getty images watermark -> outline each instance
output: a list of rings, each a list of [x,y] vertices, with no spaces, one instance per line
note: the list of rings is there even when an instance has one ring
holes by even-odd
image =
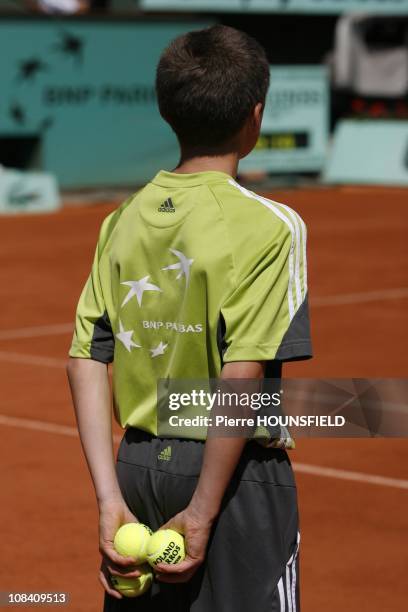
[[[162,437],[205,439],[208,434],[226,436],[243,436],[266,439],[305,437],[408,437],[408,379],[271,379],[260,380],[251,379],[159,380],[157,389],[158,395],[158,435]]]
[[[169,426],[177,428],[184,427],[271,427],[343,427],[346,423],[346,417],[339,415],[311,415],[257,414],[245,416],[229,415],[230,409],[249,409],[255,413],[264,409],[281,408],[283,391],[270,393],[266,392],[247,392],[223,391],[219,389],[214,392],[208,392],[203,389],[193,389],[189,392],[173,392],[168,394],[168,410],[173,411],[180,411],[181,414],[171,414],[168,419]],[[187,407],[195,407],[199,413],[194,416],[184,416],[183,409]],[[203,410],[212,413],[215,409],[218,413],[214,417],[207,414],[202,414]]]

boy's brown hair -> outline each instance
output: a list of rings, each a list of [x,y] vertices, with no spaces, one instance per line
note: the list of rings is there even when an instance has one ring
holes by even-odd
[[[254,39],[245,33],[226,26],[217,25],[206,29],[190,32],[175,39],[163,53],[158,64],[156,78],[156,89],[160,113],[172,128],[182,145],[215,147],[228,142],[236,135],[257,103],[264,103],[269,84],[269,64],[264,50]]]

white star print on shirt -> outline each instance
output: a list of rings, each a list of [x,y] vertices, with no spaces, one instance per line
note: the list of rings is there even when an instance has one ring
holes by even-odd
[[[189,281],[190,268],[195,259],[190,259],[185,256],[182,252],[172,248],[168,249],[181,261],[162,268],[162,270],[180,270],[179,274],[176,277],[176,279],[180,279],[183,276],[185,276],[187,285]]]
[[[149,349],[151,353],[151,357],[153,358],[158,356],[164,354],[164,353],[168,346],[168,344],[166,344],[161,341],[156,348]]]
[[[132,297],[136,296],[139,306],[141,306],[144,291],[163,291],[159,287],[147,281],[151,277],[148,275],[137,281],[127,281],[121,282],[122,285],[126,285],[130,287],[129,291],[121,305],[122,307],[128,303]]]
[[[134,332],[134,330],[125,331],[122,323],[120,319],[119,321],[119,327],[120,331],[116,334],[116,338],[122,342],[126,349],[127,349],[130,353],[132,348],[141,348],[141,346],[137,344],[132,340],[132,336]]]

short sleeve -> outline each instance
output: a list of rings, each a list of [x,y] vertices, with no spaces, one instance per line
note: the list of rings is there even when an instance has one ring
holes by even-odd
[[[114,337],[104,298],[100,276],[100,259],[102,254],[103,246],[106,241],[106,230],[110,220],[108,216],[102,226],[90,274],[81,293],[77,307],[74,333],[69,355],[78,358],[87,358],[106,363],[113,362],[114,346]]]
[[[307,295],[306,264],[306,228],[300,217],[296,216],[293,223],[279,223],[278,228],[269,239],[258,245],[255,239],[248,255],[240,277],[234,289],[224,302],[221,312],[225,327],[223,361],[285,361],[308,358],[312,356]]]

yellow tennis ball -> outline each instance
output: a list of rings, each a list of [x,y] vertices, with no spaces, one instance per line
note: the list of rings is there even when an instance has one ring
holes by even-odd
[[[121,556],[130,556],[136,558],[136,564],[144,563],[146,561],[147,545],[152,533],[151,529],[142,523],[128,523],[121,526],[114,537],[114,548]]]
[[[185,550],[184,537],[176,531],[169,529],[156,531],[150,538],[147,547],[147,562],[153,567],[160,563],[176,564],[184,560],[185,556]]]
[[[153,581],[153,575],[148,565],[146,564],[139,568],[142,573],[140,576],[136,578],[130,577],[111,575],[111,584],[116,590],[126,597],[137,597],[145,593],[150,587]]]

